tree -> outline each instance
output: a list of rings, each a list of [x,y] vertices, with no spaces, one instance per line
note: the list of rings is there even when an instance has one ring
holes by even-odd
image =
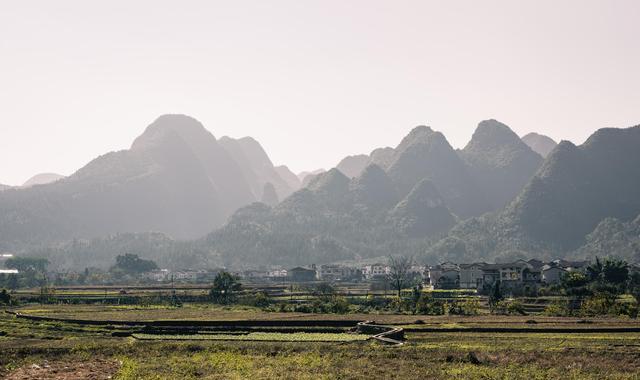
[[[584,297],[592,295],[593,291],[591,284],[589,280],[590,276],[578,271],[572,271],[565,274],[561,278],[561,282],[560,284],[567,296],[571,297],[566,305],[566,311],[570,313],[581,308],[582,302]],[[598,279],[598,276],[593,277]]]
[[[214,302],[225,304],[232,303],[235,299],[235,293],[241,290],[241,285],[239,281],[239,277],[225,271],[222,271],[216,275],[210,292],[210,296]]]
[[[628,279],[629,273],[629,268],[627,262],[622,260],[610,259],[606,259],[604,264],[603,271],[604,282],[605,281],[616,286],[621,287],[620,291],[623,292],[625,283]]]
[[[601,281],[603,270],[603,266],[599,258],[596,255],[595,261],[596,262],[587,266],[586,271],[588,278],[590,282]]]
[[[151,271],[158,268],[157,264],[151,260],[147,260],[139,258],[138,255],[132,254],[121,255],[116,256],[116,263],[111,269],[112,272],[136,273],[142,273]]]
[[[589,283],[589,277],[585,274],[581,272],[577,271],[571,271],[562,276],[561,281],[561,285],[567,295],[572,296],[577,296],[579,297],[587,295],[591,292],[589,290],[587,287]]]
[[[49,261],[43,258],[19,257],[7,259],[5,264],[8,269],[17,269],[19,273],[18,275],[21,280],[22,285],[27,287],[36,286],[42,286],[47,282],[46,277],[46,272]],[[19,284],[17,275],[9,278],[10,283],[9,288],[17,288]]]
[[[11,302],[11,296],[7,291],[6,289],[2,289],[0,292],[0,304],[9,305]]]
[[[19,279],[17,275],[15,274],[9,274],[7,282],[7,286],[10,290],[14,290],[18,289],[19,285]]]
[[[629,269],[628,265],[625,261],[614,259],[606,259],[603,261],[596,257],[596,262],[587,267],[587,276],[589,280],[591,288],[593,292],[603,294],[608,293],[610,297],[612,297],[618,294],[624,293],[629,277]]]
[[[401,293],[402,289],[408,285],[409,281],[409,272],[413,263],[413,258],[404,256],[400,256],[396,257],[390,256],[388,260],[389,270],[388,277],[389,281],[397,292],[398,298],[401,298]]]
[[[330,284],[325,282],[323,282],[315,286],[314,293],[320,300],[327,302],[332,300],[336,295],[336,291],[334,287]]]
[[[640,272],[634,271],[629,277],[628,289],[630,294],[633,295],[636,300],[637,304],[640,305]]]
[[[8,259],[5,263],[5,266],[10,269],[16,269],[20,272],[28,272],[30,271],[42,273],[46,272],[47,267],[49,263],[48,259],[42,258],[18,257]]]
[[[500,284],[500,280],[497,280],[493,285],[490,292],[488,299],[488,302],[491,310],[493,311],[496,307],[500,301],[502,301],[504,297],[502,293]]]

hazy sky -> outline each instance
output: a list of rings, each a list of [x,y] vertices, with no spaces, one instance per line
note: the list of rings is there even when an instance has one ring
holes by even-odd
[[[199,119],[217,137],[251,135],[261,142],[276,164],[286,164],[295,171],[333,166],[347,154],[367,153],[378,146],[395,145],[414,125],[425,124],[443,132],[455,147],[465,146],[479,120],[493,117],[508,124],[520,135],[533,131],[580,143],[597,128],[608,126],[625,127],[640,123],[640,1],[371,1],[303,1],[87,1],[7,1],[0,1],[0,183],[18,185],[35,173],[49,171],[68,175],[102,153],[126,148],[158,116],[164,113],[186,113]]]

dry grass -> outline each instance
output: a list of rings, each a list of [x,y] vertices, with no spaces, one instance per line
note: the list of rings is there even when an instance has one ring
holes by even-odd
[[[640,320],[636,319],[607,317],[583,319],[579,318],[535,316],[501,316],[497,315],[453,316],[448,315],[438,316],[381,313],[359,314],[327,314],[266,312],[254,307],[234,306],[227,307],[209,304],[187,304],[183,307],[177,308],[165,306],[127,306],[95,305],[43,305],[24,307],[17,310],[26,314],[61,318],[133,321],[164,320],[300,320],[372,320],[384,324],[397,324],[415,327],[423,326],[428,327],[487,327],[526,326],[548,327],[552,326],[581,328],[600,327],[640,327]],[[417,320],[421,323],[416,325]]]
[[[83,328],[62,323],[34,323],[3,315],[0,319],[0,330],[7,334],[0,338],[0,377],[12,375],[21,368],[47,360],[51,366],[60,363],[80,363],[97,357],[112,362],[123,362],[116,375],[117,379],[273,379],[337,379],[406,378],[462,379],[640,379],[640,333],[597,334],[469,333],[409,333],[407,344],[401,347],[387,347],[374,342],[326,343],[319,342],[149,341],[111,337],[109,331],[99,327]],[[34,313],[76,316],[80,315],[103,317],[124,314],[128,320],[133,315],[146,319],[154,319],[161,315],[177,319],[209,317],[239,319],[265,319],[265,315],[256,310],[246,312],[216,308],[187,307],[180,309],[118,309],[75,306],[71,308],[30,308]],[[469,318],[417,317],[435,323],[478,324],[499,323],[495,318],[480,317]],[[385,316],[386,321],[401,322],[416,320],[416,316]],[[499,317],[503,323],[524,324],[527,320],[517,317]],[[540,320],[549,324],[577,323],[577,320],[555,319]],[[608,324],[627,323],[636,324],[636,321],[599,320],[595,322]],[[335,318],[335,315],[302,315],[298,318]],[[272,318],[297,318],[291,314],[271,314]]]

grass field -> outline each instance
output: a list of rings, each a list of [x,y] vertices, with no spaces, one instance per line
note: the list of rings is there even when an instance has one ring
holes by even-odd
[[[10,379],[33,378],[72,379],[89,372],[117,379],[270,379],[274,378],[295,379],[435,378],[444,379],[640,379],[640,333],[542,333],[408,332],[404,346],[388,346],[369,340],[319,342],[304,340],[305,333],[284,334],[283,341],[200,340],[146,340],[111,336],[118,326],[84,326],[58,322],[32,322],[2,313],[0,319],[0,376]],[[193,305],[179,309],[161,308],[121,308],[94,306],[35,306],[24,308],[23,312],[42,315],[112,319],[116,315],[128,320],[134,317],[141,319],[167,318],[220,319],[318,318],[317,315],[299,315],[291,313],[264,313],[257,309],[211,307]],[[500,324],[506,326],[527,325],[526,317],[507,317],[485,316],[459,318],[414,316],[364,315],[370,319],[384,319],[388,322],[410,324],[419,318],[428,323],[444,325],[449,324],[475,325]],[[572,319],[534,317],[542,325],[637,325],[635,320],[594,319],[591,324]],[[350,337],[367,337],[351,334],[334,334],[335,338]],[[209,337],[223,334],[202,334]],[[334,319],[341,316],[324,315]]]
[[[14,309],[20,312],[31,315],[92,320],[135,321],[164,320],[315,320],[321,319],[373,320],[379,323],[398,325],[416,328],[429,327],[511,327],[515,326],[530,327],[567,327],[588,329],[595,327],[633,327],[640,328],[640,320],[625,318],[594,318],[530,316],[507,316],[483,314],[476,316],[431,316],[407,314],[378,313],[360,314],[329,314],[265,312],[256,307],[232,306],[228,307],[209,304],[187,304],[180,308],[165,306],[131,306],[87,305],[44,305],[30,306]]]
[[[135,334],[131,335],[136,339],[143,340],[207,340],[230,341],[257,341],[292,342],[347,342],[368,340],[368,335],[339,333],[306,333],[302,332],[290,333],[254,332],[243,334],[204,334],[174,335],[152,334]]]

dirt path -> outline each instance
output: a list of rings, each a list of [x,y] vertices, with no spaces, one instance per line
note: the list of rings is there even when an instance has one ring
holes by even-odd
[[[27,380],[31,379],[62,380],[82,379],[99,380],[111,379],[119,369],[120,365],[117,361],[102,359],[94,359],[80,362],[62,361],[32,363],[19,368],[8,374],[6,380]]]

